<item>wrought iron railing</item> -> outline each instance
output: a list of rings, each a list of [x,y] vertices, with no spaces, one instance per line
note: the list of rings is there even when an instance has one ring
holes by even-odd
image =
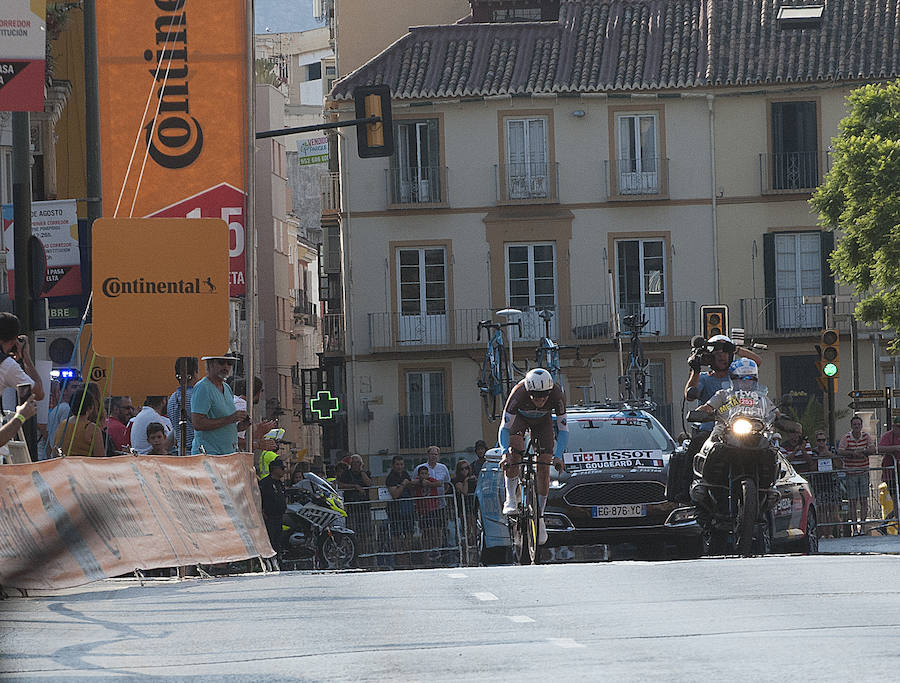
[[[507,163],[503,165],[495,165],[495,175],[498,203],[513,203],[521,201],[536,201],[557,202],[559,194],[558,189],[558,162],[535,162],[533,163]]]
[[[652,157],[646,157],[638,159],[623,159],[607,160],[605,164],[606,176],[611,184],[608,190],[609,196],[666,196],[668,192],[668,174],[669,162],[668,158]]]
[[[326,313],[322,319],[323,345],[323,351],[333,353],[345,351],[345,334],[344,317],[342,313]]]
[[[764,194],[782,194],[802,192],[809,192],[816,188],[820,183],[824,174],[828,169],[831,157],[826,153],[815,151],[795,152],[759,155],[761,191]]]
[[[740,319],[747,338],[771,336],[782,337],[799,337],[817,334],[825,325],[823,303],[803,303],[803,297],[792,296],[790,297],[769,297],[740,299]],[[834,304],[835,326],[843,332],[849,332],[849,314],[853,313],[857,303],[856,299],[852,301],[838,301]]]
[[[387,182],[388,204],[394,206],[403,206],[423,204],[437,204],[446,202],[446,168],[438,166],[433,167],[397,167],[385,169]]]
[[[452,447],[452,413],[435,413],[437,414],[414,415],[398,415],[399,439],[399,449],[423,449],[431,445],[436,445],[442,447]]]

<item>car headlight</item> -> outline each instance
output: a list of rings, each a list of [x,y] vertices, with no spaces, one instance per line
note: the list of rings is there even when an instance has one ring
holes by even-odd
[[[752,431],[753,427],[752,423],[748,419],[738,418],[732,425],[732,431],[735,435],[742,436],[749,434]]]

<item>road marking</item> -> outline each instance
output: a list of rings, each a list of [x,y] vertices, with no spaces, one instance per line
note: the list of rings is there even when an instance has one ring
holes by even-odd
[[[460,579],[465,578],[468,576],[466,574],[458,572],[453,572],[455,573],[450,573],[447,575],[449,578]]]
[[[497,596],[489,592],[477,592],[472,594],[480,601],[493,601],[498,600]]]
[[[517,623],[534,623],[535,620],[525,615],[514,615],[506,617],[511,621]]]
[[[573,639],[569,638],[552,638],[547,641],[551,644],[564,649],[581,648],[586,647],[586,646],[577,642]]]

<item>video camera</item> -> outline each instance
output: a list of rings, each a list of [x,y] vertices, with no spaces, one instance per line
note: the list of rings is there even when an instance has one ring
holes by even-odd
[[[716,341],[712,343],[700,335],[695,335],[691,341],[692,351],[688,359],[689,366],[698,368],[705,366],[711,366],[715,358],[714,354],[718,350],[724,350],[733,354],[736,348],[734,344],[728,344],[723,341]]]

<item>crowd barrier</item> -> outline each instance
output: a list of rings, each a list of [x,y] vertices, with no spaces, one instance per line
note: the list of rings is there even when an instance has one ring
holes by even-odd
[[[828,472],[809,472],[800,474],[809,482],[814,494],[818,513],[817,521],[820,538],[862,535],[873,533],[896,534],[898,530],[897,511],[897,500],[898,482],[896,468],[841,469]]]
[[[260,513],[260,496],[251,453],[239,453],[222,456],[119,456],[107,458],[65,457],[34,463],[0,465],[0,587],[27,589],[50,589],[65,588],[143,570],[218,564],[274,556]]]
[[[346,525],[354,530],[357,547],[357,563],[360,568],[401,568],[471,566],[478,563],[474,513],[475,507],[474,495],[462,497],[449,493],[436,496],[413,497],[393,500],[385,487],[372,487],[370,494],[373,499],[355,502],[345,501],[344,505],[348,515]]]

